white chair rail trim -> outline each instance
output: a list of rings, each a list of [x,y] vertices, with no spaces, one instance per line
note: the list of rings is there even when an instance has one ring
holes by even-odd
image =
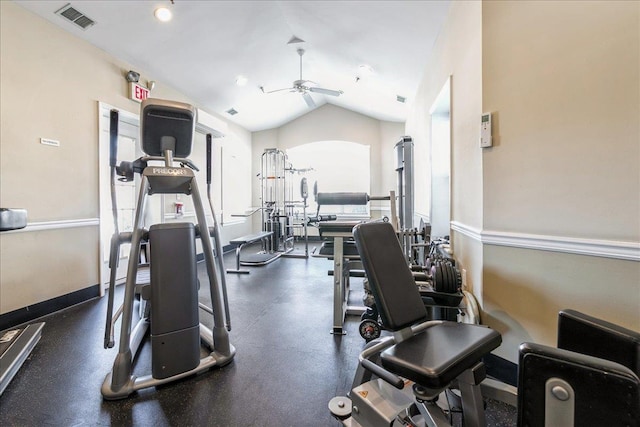
[[[26,227],[21,229],[4,232],[2,234],[17,233],[51,230],[56,230],[61,229],[94,226],[99,226],[99,218],[82,218],[84,219],[61,220],[37,222],[28,222]]]
[[[451,229],[484,244],[557,252],[611,258],[625,260],[640,261],[640,242],[605,240],[531,234],[490,230],[480,230],[452,220]]]

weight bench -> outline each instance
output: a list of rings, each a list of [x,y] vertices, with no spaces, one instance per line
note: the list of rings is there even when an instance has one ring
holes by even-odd
[[[277,259],[282,254],[278,253],[268,253],[266,250],[268,239],[272,237],[273,233],[272,231],[262,231],[254,234],[246,235],[232,240],[228,243],[236,245],[236,269],[227,269],[226,273],[245,274],[249,274],[249,271],[240,269],[240,265],[252,265],[254,266],[265,265]],[[242,248],[246,245],[254,243],[259,241],[262,242],[263,249],[266,252],[262,254],[258,254],[249,260],[241,261],[240,257]]]
[[[350,395],[352,406],[346,414],[334,409],[347,406],[344,402],[348,398],[336,397],[328,404],[337,417],[344,418],[350,414],[351,418],[342,421],[346,426],[373,426],[391,425],[410,408],[415,408],[424,418],[432,421],[431,425],[449,422],[435,401],[440,394],[453,385],[460,390],[465,426],[485,426],[484,409],[479,383],[485,378],[485,369],[481,358],[501,344],[501,337],[498,332],[483,326],[445,321],[427,321],[428,315],[392,225],[384,222],[373,222],[356,225],[353,234],[385,329],[392,331],[393,335],[372,341],[359,356],[360,361]]]

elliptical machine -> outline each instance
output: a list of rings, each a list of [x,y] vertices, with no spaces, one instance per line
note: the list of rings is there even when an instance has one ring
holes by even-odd
[[[111,400],[125,398],[135,391],[163,384],[230,363],[235,355],[235,348],[230,344],[228,332],[230,328],[220,235],[209,191],[209,200],[214,226],[208,227],[194,172],[197,168],[189,159],[194,137],[196,121],[196,109],[189,104],[155,99],[147,99],[142,102],[140,115],[141,143],[145,156],[131,163],[125,162],[116,168],[117,131],[111,134],[110,162],[112,173],[112,201],[115,201],[113,182],[116,174],[123,176],[125,180],[132,180],[135,172],[142,175],[132,232],[119,232],[117,226],[111,243],[109,297],[105,338],[105,348],[114,346],[113,329],[117,317],[122,316],[118,352],[111,371],[105,378],[101,391],[104,399]],[[192,197],[197,223],[172,223],[154,224],[147,230],[142,227],[147,197],[154,194],[184,194]],[[115,273],[121,243],[131,243],[123,302],[114,315]],[[196,259],[196,237],[201,239],[208,276],[212,308],[199,304]],[[150,329],[152,374],[140,377],[133,375],[133,362],[146,333]],[[150,249],[150,279],[148,284],[136,283],[142,242],[148,242]],[[207,188],[211,187],[211,139],[207,137]],[[213,316],[213,329],[201,324],[199,308]],[[133,325],[134,303],[138,296],[142,307],[148,307],[139,311],[139,320]],[[211,351],[207,356],[200,358],[200,342]],[[212,235],[215,241],[215,261]],[[149,164],[161,162],[159,166]]]

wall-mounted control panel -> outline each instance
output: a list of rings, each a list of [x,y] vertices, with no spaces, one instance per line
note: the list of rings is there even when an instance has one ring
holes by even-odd
[[[492,113],[484,113],[481,117],[481,132],[480,147],[492,147]]]

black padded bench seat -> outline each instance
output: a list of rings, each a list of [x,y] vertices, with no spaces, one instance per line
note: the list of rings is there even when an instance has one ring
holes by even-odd
[[[262,240],[271,236],[274,233],[270,231],[263,231],[257,233],[240,237],[230,240],[230,244],[240,245],[244,245],[256,242]]]
[[[359,258],[359,254],[355,245],[354,241],[343,241],[343,256],[355,257]],[[332,258],[334,253],[334,241],[324,241],[322,244],[317,254],[331,258]]]
[[[333,237],[330,234],[341,233],[345,233],[349,235],[348,238],[351,238],[351,234],[354,226],[360,223],[362,221],[331,221],[327,222],[323,222],[319,223],[318,228],[319,233],[320,237],[326,240],[328,238],[330,241]],[[329,234],[329,236],[325,236],[325,234]]]
[[[266,248],[266,241],[273,235],[273,231],[262,231],[257,233],[243,236],[230,240],[230,244],[236,245],[236,269],[227,269],[227,273],[233,273],[248,274],[249,270],[240,270],[241,261],[240,256],[242,248],[246,245],[261,241],[263,244],[263,249]],[[278,258],[280,254],[263,254],[265,255],[258,260],[253,260],[248,264],[253,265],[264,265]]]
[[[383,325],[390,331],[408,331],[392,339],[389,346],[380,353],[380,363],[385,371],[412,381],[426,388],[436,390],[444,388],[466,371],[473,373],[473,385],[468,387],[471,396],[480,396],[478,383],[484,378],[485,373],[481,361],[482,357],[499,346],[503,340],[497,331],[483,326],[444,321],[436,324],[427,324],[428,316],[420,294],[392,225],[384,222],[372,222],[357,225],[354,229],[354,237]]]
[[[474,366],[485,355],[499,346],[501,342],[501,337],[499,333],[486,327],[452,322],[445,322],[428,328],[423,332],[397,344],[381,353],[382,366],[386,369],[423,386],[435,389],[445,387],[466,370]]]

